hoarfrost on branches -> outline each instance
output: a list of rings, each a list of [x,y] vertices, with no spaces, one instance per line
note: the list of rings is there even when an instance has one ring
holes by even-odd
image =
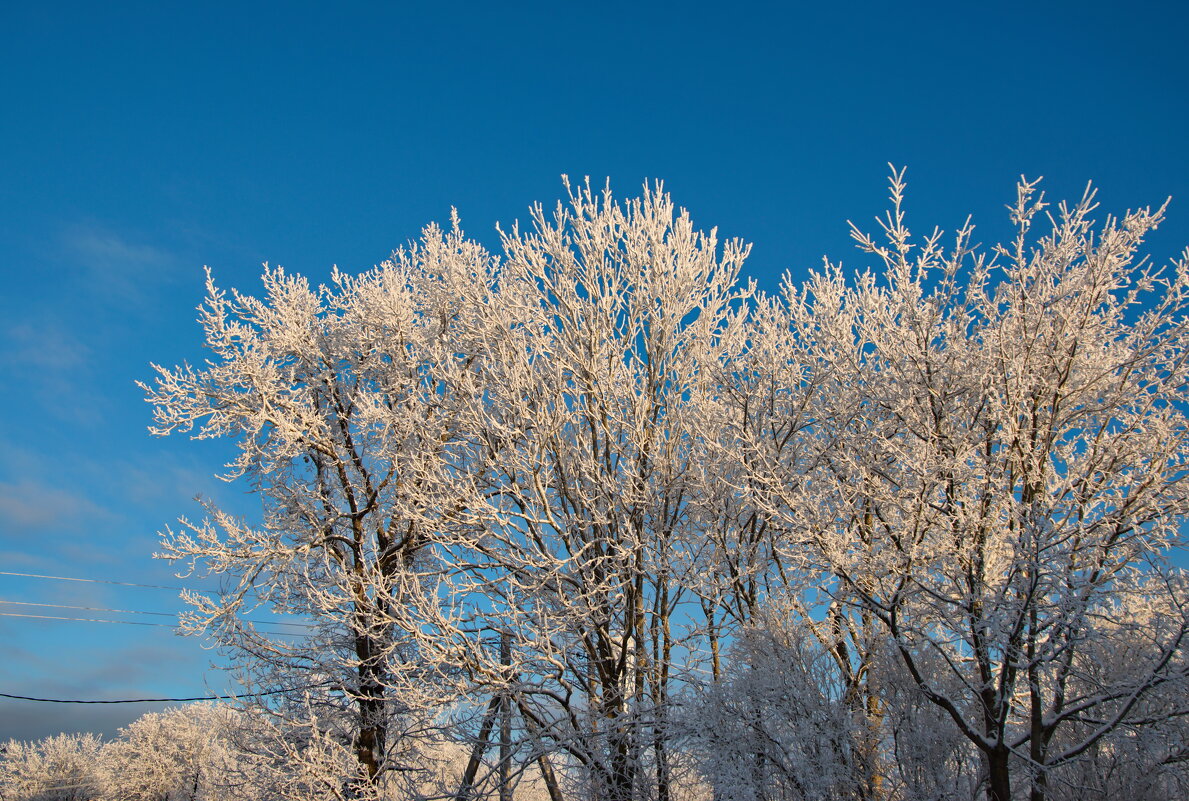
[[[892,201],[881,242],[855,230],[855,239],[881,261],[881,271],[848,278],[832,266],[810,279],[802,293],[786,287],[790,340],[798,359],[785,365],[785,386],[806,388],[811,421],[786,442],[750,436],[743,441],[762,511],[787,531],[788,558],[818,571],[832,600],[877,620],[923,697],[936,705],[983,756],[989,800],[1007,801],[1023,782],[1034,800],[1044,797],[1066,767],[1132,719],[1161,686],[1185,682],[1185,638],[1189,625],[1183,576],[1164,561],[1169,548],[1180,545],[1187,504],[1186,347],[1189,268],[1183,260],[1161,271],[1136,255],[1144,235],[1162,220],[1164,210],[1140,210],[1092,227],[1093,194],[1047,218],[1033,183],[1021,183],[1012,216],[1018,228],[1017,240],[986,255],[973,246],[969,225],[945,249],[937,232],[918,244],[909,234],[901,208],[903,173],[892,176]],[[1152,623],[1147,629],[1110,623],[1124,610]],[[1113,674],[1095,669],[1108,654],[1129,653]],[[1048,219],[1052,229],[1033,241],[1032,226]],[[809,461],[789,459],[793,439]]]
[[[1048,211],[1035,183],[1021,182],[1011,213],[1018,235],[1005,247],[976,247],[971,226],[917,240],[905,225],[903,172],[894,173],[881,237],[853,234],[877,267],[850,276],[832,264],[769,296],[738,279],[748,246],[698,231],[658,184],[625,203],[582,183],[551,213],[535,206],[528,226],[502,231],[499,258],[452,229],[427,228],[421,241],[359,277],[337,273],[325,288],[268,268],[261,298],[209,287],[200,318],[213,359],[199,367],[156,368],[154,433],[232,439],[240,449],[227,478],[248,481],[264,503],[263,521],[251,525],[208,505],[208,519],[165,532],[163,555],[223,580],[220,594],[194,595],[186,626],[225,647],[256,706],[256,767],[286,797],[378,798],[428,793],[435,755],[448,746],[469,755],[454,796],[502,795],[531,771],[551,798],[677,801],[712,786],[720,798],[849,798],[874,801],[961,797],[1056,799],[1131,791],[1172,798],[1184,787],[1188,612],[1185,575],[1168,565],[1186,520],[1189,264],[1154,267],[1139,251],[1164,208],[1093,221],[1094,196]],[[252,623],[263,608],[308,627],[283,637]]]
[[[165,532],[162,555],[224,579],[219,596],[186,595],[194,608],[184,621],[188,630],[208,633],[227,650],[249,692],[273,693],[262,701],[282,719],[309,721],[312,711],[326,728],[310,736],[338,738],[354,751],[367,783],[376,783],[386,770],[397,768],[404,743],[390,741],[390,733],[430,726],[428,721],[396,723],[393,719],[428,717],[457,669],[437,550],[465,528],[483,445],[473,434],[477,347],[493,278],[487,253],[463,237],[456,223],[449,233],[430,226],[421,243],[356,278],[336,271],[331,285],[312,290],[306,281],[275,268],[264,270],[264,298],[222,291],[209,276],[200,318],[213,359],[201,367],[159,368],[155,385],[145,388],[155,409],[154,434],[194,431],[197,438],[231,437],[240,449],[227,477],[248,479],[265,505],[262,524],[251,525],[208,505],[210,519]],[[309,626],[306,635],[279,635],[246,619],[259,606]]]

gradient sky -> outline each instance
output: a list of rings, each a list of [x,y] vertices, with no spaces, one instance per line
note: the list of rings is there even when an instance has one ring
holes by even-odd
[[[1184,3],[641,3],[26,3],[0,2],[0,272],[0,571],[175,586],[171,567],[151,559],[157,531],[181,514],[198,514],[192,497],[200,493],[250,515],[254,506],[242,487],[214,480],[228,447],[148,436],[149,410],[133,381],[150,377],[149,363],[202,359],[194,308],[202,298],[202,265],[211,265],[220,284],[252,291],[264,260],[323,280],[334,263],[347,271],[368,268],[456,206],[468,233],[492,245],[495,223],[524,219],[532,201],[555,202],[562,174],[610,181],[621,196],[658,177],[699,226],[755,243],[746,272],[770,289],[786,269],[801,277],[826,255],[853,268],[867,263],[847,239],[847,218],[866,226],[885,207],[887,162],[908,166],[910,226],[954,228],[972,213],[985,242],[1003,236],[1016,178],[1043,176],[1050,199],[1076,197],[1092,179],[1106,212],[1173,200],[1168,221],[1150,241],[1152,257],[1164,263],[1189,243],[1189,97],[1184,39],[1189,19]],[[208,665],[217,655],[165,628],[0,617],[0,693],[85,699],[199,695],[228,686]],[[173,590],[0,576],[0,600],[167,612],[181,608]],[[34,738],[62,730],[112,731],[152,706],[66,707],[0,699],[0,737]],[[0,612],[169,622],[163,618],[4,605]]]

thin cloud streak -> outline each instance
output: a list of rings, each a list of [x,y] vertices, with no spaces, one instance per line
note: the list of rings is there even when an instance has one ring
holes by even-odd
[[[6,538],[23,538],[33,533],[61,530],[74,530],[92,523],[97,519],[108,520],[113,516],[81,494],[28,480],[17,482],[0,482],[0,536]]]
[[[181,259],[171,251],[146,243],[134,241],[111,229],[100,225],[79,223],[68,226],[62,233],[62,247],[73,266],[81,275],[90,292],[106,300],[138,307],[145,307],[151,304],[158,290],[177,280]]]

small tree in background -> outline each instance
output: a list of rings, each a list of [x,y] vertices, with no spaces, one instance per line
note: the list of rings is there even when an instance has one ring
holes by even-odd
[[[102,782],[97,769],[103,742],[94,734],[79,734],[61,734],[35,742],[9,741],[3,744],[3,753],[0,762],[0,797],[25,801],[90,801],[99,797]]]
[[[102,779],[103,798],[112,801],[216,801],[253,797],[244,793],[245,783],[239,780],[234,740],[243,725],[242,717],[227,705],[200,703],[143,715],[121,730],[115,740],[104,745],[97,769]]]

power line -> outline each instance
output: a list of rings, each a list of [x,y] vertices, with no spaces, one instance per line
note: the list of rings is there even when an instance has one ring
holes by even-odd
[[[73,617],[40,615],[5,612],[0,612],[0,616],[9,617],[84,622],[107,623],[146,626],[173,628],[178,628],[171,624],[137,621],[102,619],[97,619]]]
[[[127,614],[132,614],[171,617],[179,617],[177,612],[160,612],[71,605],[18,601],[0,599],[0,604],[42,607]],[[303,628],[310,628],[310,624],[307,623],[240,618],[245,622],[273,626],[287,626]],[[74,618],[60,618],[64,619],[76,619]]]
[[[115,613],[149,615],[156,616],[176,617],[176,613],[157,612],[108,608],[32,602],[18,601],[0,599],[0,604],[27,606],[44,607],[91,611],[98,611]]]
[[[4,571],[0,571],[0,575],[31,578],[92,583],[101,583],[114,585],[158,589],[185,590],[193,588],[170,585],[151,585],[131,582],[75,577],[67,577]],[[176,613],[167,613],[146,611],[113,609],[96,607],[75,606],[60,604],[41,604],[29,602],[0,600],[1,603],[94,611],[176,617]],[[242,621],[258,624],[309,628],[311,624],[280,621],[270,621],[246,618]],[[83,622],[131,622],[131,621],[88,620]],[[84,620],[80,618],[53,618],[42,615],[45,619]],[[165,625],[142,623],[138,625]],[[38,617],[31,615],[23,615],[27,617]],[[9,616],[22,616],[10,614]]]
[[[60,699],[33,697],[4,693],[0,693],[0,697],[18,700],[38,702],[68,704],[117,704],[140,703],[181,702],[208,701],[221,700],[225,698],[252,697],[260,697],[276,695],[284,693],[329,686],[335,682],[324,682],[319,684],[308,685],[292,688],[286,688],[256,693],[245,693],[241,695],[231,694],[224,696],[209,696],[182,698],[151,698],[104,700],[92,700]]]
[[[167,585],[152,585],[121,581],[47,575],[0,571],[0,575],[67,581],[72,581],[92,583],[101,583],[125,586],[159,589],[182,590],[192,589],[187,587]]]
[[[103,623],[161,627],[176,629],[179,625],[139,621],[104,619],[58,616],[40,615],[6,612],[0,612],[0,616],[10,617],[66,621]],[[263,632],[267,634],[281,636],[302,636],[300,632],[274,631]],[[290,625],[299,626],[305,624],[268,623],[268,625]],[[144,613],[148,614],[159,614],[157,613]]]
[[[217,696],[209,696],[185,698],[149,698],[135,699],[101,700],[56,699],[31,697],[4,693],[0,693],[0,697],[19,700],[38,702],[69,704],[112,704],[135,703],[180,702],[219,700]]]

